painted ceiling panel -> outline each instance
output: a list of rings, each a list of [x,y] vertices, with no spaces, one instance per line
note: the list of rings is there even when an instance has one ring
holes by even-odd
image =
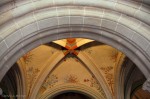
[[[97,67],[102,74],[113,95],[114,95],[114,90],[115,92],[114,85],[114,81],[115,77],[114,75],[116,74],[114,74],[117,67],[116,65],[117,65],[119,58],[118,60],[118,55],[122,52],[120,52],[114,48],[113,48],[110,46],[102,44],[95,42],[91,42],[93,43],[90,43],[85,46],[81,47],[81,49],[85,54],[86,52],[87,57],[89,57],[92,62],[96,64],[94,65],[97,66]]]
[[[72,56],[68,56],[70,57],[67,57],[59,63],[59,65],[55,67],[55,69],[48,75],[43,84],[40,90],[38,95],[40,95],[38,96],[39,98],[41,94],[42,96],[42,92],[43,93],[51,88],[61,84],[67,83],[82,84],[86,86],[90,87],[95,90],[99,92],[100,92],[100,94],[104,97],[103,99],[107,98],[106,97],[106,95],[105,95],[103,90],[101,86],[98,82],[95,77],[81,62],[76,58]]]
[[[32,50],[26,54],[21,58],[18,60],[18,64],[22,66],[24,69],[26,75],[27,91],[28,92],[30,92],[30,88],[32,87],[35,82],[35,81],[38,77],[41,71],[43,70],[44,66],[54,53],[58,51],[59,47],[57,50],[55,47],[51,47],[44,45],[42,45]]]
[[[117,69],[121,64],[124,59],[121,57],[122,53],[115,49],[109,46],[92,40],[80,38],[67,38],[69,39],[65,39],[51,42],[51,43],[44,45],[42,45],[32,50],[26,54],[21,58],[18,60],[18,64],[22,66],[24,70],[24,74],[26,75],[27,91],[29,97],[32,93],[34,89],[39,90],[37,94],[39,95],[36,97],[39,97],[44,93],[50,88],[66,83],[70,83],[81,84],[90,87],[95,90],[99,92],[102,96],[102,97],[106,98],[106,96],[99,82],[94,74],[86,64],[85,61],[81,61],[83,57],[79,57],[80,55],[85,54],[84,57],[85,59],[90,59],[88,61],[95,65],[103,79],[111,94],[114,95],[115,90],[114,86],[115,80],[114,74]],[[39,81],[41,83],[38,88]],[[56,58],[59,57],[59,59]],[[44,75],[46,76],[41,76]]]

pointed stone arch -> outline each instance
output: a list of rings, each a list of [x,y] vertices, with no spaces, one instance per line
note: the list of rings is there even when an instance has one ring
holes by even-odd
[[[86,86],[85,86],[81,84],[76,85],[78,84],[62,84],[64,85],[59,85],[49,90],[42,95],[39,99],[46,99],[51,98],[58,94],[59,93],[63,93],[68,91],[71,92],[78,92],[83,94],[87,94],[85,95],[89,96],[94,99],[103,99],[103,95],[102,97],[101,94],[100,94],[94,90],[92,90]]]
[[[1,47],[0,54],[0,81],[6,73],[10,68],[17,60],[20,57],[28,51],[40,45],[54,40],[66,38],[71,37],[78,37],[89,38],[94,40],[99,41],[112,46],[116,48],[124,53],[135,63],[145,76],[147,78],[149,78],[150,72],[150,66],[149,68],[150,60],[150,41],[149,30],[150,32],[149,23],[150,25],[149,17],[150,15],[149,8],[145,7],[145,2],[138,2],[120,1],[92,0],[86,0],[86,2],[83,0],[79,1],[75,0],[67,0],[62,2],[61,0],[53,1],[55,0],[43,0],[39,1],[33,0],[25,0],[21,1],[11,2],[5,4],[5,5],[1,6],[1,10],[0,17],[3,17],[5,19],[0,21],[0,49]],[[26,10],[23,8],[28,8]]]

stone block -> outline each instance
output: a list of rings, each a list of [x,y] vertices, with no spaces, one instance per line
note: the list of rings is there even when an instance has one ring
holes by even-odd
[[[79,16],[70,16],[70,24],[83,24],[83,17]]]
[[[101,23],[101,20],[97,18],[88,17],[84,17],[84,23],[85,25],[89,25],[98,26],[99,27]]]
[[[9,46],[7,47],[10,47],[21,39],[22,37],[20,30],[17,30],[17,31],[11,34],[7,37],[6,38],[5,40],[7,45]]]
[[[52,18],[50,18],[42,20],[41,19],[38,23],[39,25],[39,29],[42,29],[50,27],[57,26],[58,24],[58,18],[56,17]]]
[[[33,23],[32,23],[26,26],[21,29],[23,36],[26,36],[31,34],[32,33],[37,31],[38,30],[37,23],[35,22]]]
[[[148,41],[142,36],[136,33],[136,35],[135,33],[132,39],[132,40],[144,50],[146,51],[147,46],[148,48],[149,42],[150,41]]]
[[[0,57],[3,53],[4,55],[4,52],[8,49],[7,46],[3,40],[1,43],[0,41]]]
[[[135,31],[132,30],[120,24],[118,24],[116,31],[117,32],[119,33],[127,38],[131,39],[135,32]]]
[[[114,30],[115,30],[117,23],[116,22],[103,19],[102,22],[101,27],[103,27],[107,29]]]

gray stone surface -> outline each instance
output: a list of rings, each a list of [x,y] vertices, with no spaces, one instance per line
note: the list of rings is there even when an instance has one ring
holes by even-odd
[[[71,38],[72,37],[71,33],[62,33],[58,34],[57,38],[58,40],[67,38]]]
[[[137,48],[135,49],[141,48],[141,49],[144,53],[148,53],[150,56],[150,47],[148,48],[149,44],[150,44],[148,40],[150,40],[149,33],[149,27],[150,22],[149,17],[150,16],[149,12],[149,8],[142,4],[142,8],[138,5],[142,2],[139,0],[136,1],[140,3],[135,3],[134,4],[132,0],[125,1],[127,0],[120,0],[118,4],[118,2],[113,2],[117,0],[64,0],[66,1],[60,0],[32,0],[37,2],[28,3],[32,1],[31,0],[27,1],[28,0],[18,0],[18,2],[14,4],[10,3],[7,3],[10,5],[5,5],[6,1],[11,1],[9,0],[1,0],[0,5],[2,4],[4,8],[0,8],[0,13],[2,14],[1,19],[5,14],[5,18],[1,21],[0,26],[0,31],[4,31],[0,33],[0,37],[4,38],[8,36],[6,40],[7,45],[6,45],[4,41],[0,42],[0,58],[7,58],[6,56],[4,57],[1,55],[7,50],[7,46],[9,46],[9,47],[19,40],[19,35],[18,37],[17,33],[13,34],[16,30],[16,26],[13,24],[9,24],[10,20],[13,20],[13,18],[18,19],[20,18],[21,22],[20,27],[24,27],[21,30],[24,36],[31,34],[33,35],[38,29],[37,25],[39,25],[40,30],[45,29],[45,28],[64,24],[68,24],[68,18],[64,16],[67,15],[71,14],[70,22],[73,26],[74,23],[75,25],[80,24],[81,28],[74,28],[71,30],[77,31],[77,30],[81,31],[85,29],[82,27],[83,23],[88,24],[94,25],[98,25],[99,23],[94,19],[92,19],[96,17],[99,18],[104,18],[102,25],[102,27],[107,28],[114,31],[117,24],[113,21],[117,21],[119,24],[117,27],[118,36],[124,36],[128,38],[130,38],[129,42],[136,42],[133,44],[136,44]],[[145,58],[142,57],[141,53],[136,52],[134,53],[139,55],[139,57],[132,60],[140,67],[142,71],[146,76],[149,75],[149,71],[145,69],[149,68],[149,64],[146,64],[147,60],[145,61],[145,59],[150,58],[145,55]],[[47,42],[51,40],[55,40],[59,38],[58,34],[54,36],[49,36],[50,35],[54,33],[55,32],[51,32],[47,31],[47,33],[41,33],[42,36],[48,36],[44,38],[42,40],[43,42]],[[85,37],[91,37],[96,38],[98,39],[100,33],[94,36],[94,34],[88,35],[85,33],[81,34],[77,33],[78,34],[73,34],[70,36]],[[123,44],[121,39],[113,36],[116,36],[114,35],[105,35],[106,37],[110,37],[110,39],[113,39],[120,44]],[[21,57],[19,55],[14,56],[14,59],[9,53],[8,57],[11,57],[14,61],[10,60],[10,62],[6,65],[11,65],[16,61],[18,57]],[[124,50],[122,51],[127,53],[128,56],[129,52],[127,52],[131,50],[134,52],[133,48],[127,44],[125,44],[126,47],[127,45],[130,50],[127,50],[122,47],[120,47],[120,49]],[[108,44],[109,42],[113,45],[118,46],[113,42],[111,42],[111,40],[105,38],[104,40],[104,37],[102,41],[107,41]],[[24,44],[28,44],[34,41],[34,39],[32,40],[28,39],[28,40],[23,42]],[[25,16],[26,15],[33,12],[33,10],[36,10],[35,16],[33,15]],[[2,71],[6,72],[9,69],[5,65]],[[138,21],[141,21],[141,23],[145,23],[149,26],[143,25],[140,26],[140,25]],[[126,15],[126,17],[123,16],[119,21],[119,15],[121,14]],[[34,19],[34,16],[36,20],[37,18],[38,23],[32,23]],[[61,34],[60,38],[65,37],[69,37],[65,35],[67,34]],[[105,11],[105,15],[103,17],[103,13],[104,9],[111,10],[109,11]],[[144,3],[150,4],[148,0],[143,0]],[[94,17],[91,19],[83,19],[87,16],[88,17]],[[100,30],[92,30],[91,28],[91,32],[95,32],[95,33]],[[0,74],[0,81],[3,75],[4,76],[1,71]],[[128,28],[124,27],[123,28],[120,24],[126,25]],[[34,47],[41,42],[37,43],[32,44]],[[71,7],[70,7],[73,2],[74,4],[75,8]],[[68,4],[69,4],[68,9],[63,7],[67,5]],[[41,39],[40,36],[35,35],[38,37],[35,39]],[[93,7],[92,11],[87,7]],[[14,9],[11,9],[15,6],[19,6]],[[130,55],[129,56],[133,56],[130,58],[134,58],[134,55]],[[5,61],[1,60],[0,64],[4,62]],[[54,19],[50,19],[50,17],[55,17]],[[133,34],[134,34],[133,39],[131,39]],[[53,2],[55,2],[55,6],[54,7]],[[62,18],[57,19],[58,16]],[[67,10],[72,9],[70,12]],[[4,24],[5,23],[5,27],[2,27]],[[62,32],[66,31],[65,28]],[[17,38],[13,39],[16,35]],[[147,65],[146,66],[142,64],[144,63]],[[60,7],[57,10],[56,7]],[[129,18],[133,16],[133,19]],[[67,32],[70,32],[69,28]],[[85,5],[83,6],[81,8],[81,5]],[[26,19],[23,18],[24,15]],[[116,11],[117,12],[112,12],[112,11]],[[10,10],[10,12],[6,11]],[[31,18],[27,17],[31,16]],[[138,26],[139,24],[139,27],[135,27]],[[136,31],[136,33],[133,32]],[[120,35],[121,32],[122,35]],[[16,50],[15,49],[14,54]],[[89,10],[91,11],[86,11]],[[17,20],[16,23],[18,22]],[[4,33],[3,35],[1,34]]]
[[[62,7],[57,7],[56,10],[57,16],[66,16],[64,15],[69,16],[70,16],[69,13],[71,13],[70,8],[71,7],[60,6]]]
[[[146,52],[150,57],[150,43],[147,49],[146,48]]]
[[[117,23],[115,22],[103,19],[102,22],[101,27],[103,27],[111,30],[115,30]]]
[[[3,39],[2,36],[1,38],[0,36],[0,43]]]
[[[33,49],[34,48],[35,48],[40,45],[41,45],[41,43],[39,39],[38,41],[34,42],[33,40],[32,44],[31,42],[32,46],[27,46],[21,50],[25,51],[23,52],[27,52]]]
[[[131,39],[133,35],[135,32],[128,28],[120,24],[118,24],[117,27],[116,32],[117,32],[126,37]]]
[[[132,40],[142,48],[144,48],[142,49],[146,51],[146,50],[148,46],[149,44],[149,43],[145,38],[140,35],[136,33],[136,35],[135,33],[132,39]]]
[[[65,16],[67,17],[61,17],[57,18],[59,19],[59,25],[69,25],[70,24],[70,20],[69,17]]]
[[[24,54],[22,50],[17,51],[17,54],[13,55],[13,58],[10,59],[3,65],[7,67],[5,69],[7,70],[5,71],[4,72],[4,73],[8,70],[12,67],[12,63],[13,65],[16,61],[14,60],[18,60],[18,57],[20,57]],[[9,61],[9,62],[8,63],[8,61]]]
[[[18,45],[14,47],[16,48],[14,48],[8,52],[6,56],[4,57],[6,61],[7,59],[9,61],[8,57],[9,58],[12,57],[15,53],[16,55],[16,50],[17,52],[18,54],[18,52],[23,46],[20,44],[16,44]]]
[[[21,29],[23,36],[26,36],[38,30],[37,23],[35,22],[36,23],[32,23],[26,26]]]
[[[143,85],[143,88],[141,89],[146,90],[150,92],[150,78],[148,78]]]
[[[148,24],[150,23],[149,17],[147,16],[150,16],[150,14],[148,13],[143,12],[143,11],[140,10],[136,12],[135,15],[137,18],[141,19]]]
[[[62,4],[60,5],[67,4],[72,5],[74,2],[74,0],[54,0],[54,4]]]
[[[70,24],[83,24],[83,17],[79,16],[71,16],[70,19]]]
[[[99,19],[89,17],[85,17],[84,20],[84,24],[90,25],[97,26],[99,27],[101,23],[101,20]]]
[[[50,37],[48,36],[40,40],[44,43],[47,43],[51,41],[58,40],[58,38],[55,34],[55,36],[53,35]]]
[[[7,46],[3,40],[1,43],[0,41],[0,56],[8,49]]]
[[[33,2],[30,0],[15,0],[15,5],[16,7],[27,4]]]
[[[6,38],[5,40],[7,45],[9,46],[7,47],[10,47],[21,39],[22,37],[20,30],[17,30],[17,31],[13,33],[7,37]]]
[[[41,19],[38,23],[39,25],[39,29],[42,29],[54,26],[57,26],[58,25],[58,21],[57,17],[53,17],[55,18],[50,18],[42,20]]]
[[[6,61],[7,60],[3,58],[2,60],[1,58],[0,67],[0,71],[3,67],[3,65]],[[0,77],[1,77],[1,76],[0,75]]]

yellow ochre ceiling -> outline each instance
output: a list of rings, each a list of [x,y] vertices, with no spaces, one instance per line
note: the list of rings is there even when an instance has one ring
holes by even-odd
[[[114,48],[108,45],[94,41],[94,40],[79,38],[69,38],[67,39],[66,39],[54,41],[48,44],[42,45],[32,50],[20,58],[17,62],[22,69],[23,69],[25,78],[26,86],[28,96],[30,96],[34,90],[38,90],[36,95],[37,99],[41,97],[43,93],[47,92],[50,88],[55,87],[55,86],[67,83],[80,84],[87,86],[100,93],[100,95],[104,98],[102,99],[106,99],[106,92],[105,94],[103,84],[105,84],[106,87],[112,95],[113,96],[115,96],[115,76],[114,76],[117,71],[117,67],[121,65],[125,57],[124,54],[123,54]],[[97,71],[98,75],[95,73]],[[104,82],[104,83],[101,83],[101,81]]]

